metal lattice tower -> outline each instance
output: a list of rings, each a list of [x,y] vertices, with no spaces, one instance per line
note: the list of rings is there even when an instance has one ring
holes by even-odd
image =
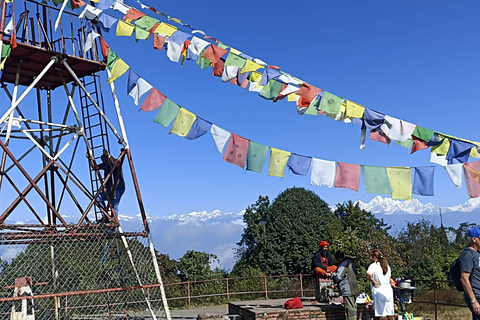
[[[157,259],[148,224],[114,84],[109,84],[113,102],[106,108],[100,80],[106,64],[100,59],[98,38],[90,50],[84,51],[87,22],[71,12],[63,12],[58,30],[53,25],[60,9],[46,3],[33,0],[15,0],[10,4],[2,1],[0,20],[0,41],[5,49],[12,48],[6,60],[0,82],[5,93],[0,110],[0,277],[0,317],[15,320],[75,318],[127,318],[132,316],[146,318],[170,317]],[[117,188],[122,178],[122,169],[129,172],[130,185],[126,190],[136,196],[144,230],[124,232],[118,218],[115,205]],[[102,155],[111,159],[110,166],[102,166]],[[9,19],[6,14],[9,4],[14,11]]]

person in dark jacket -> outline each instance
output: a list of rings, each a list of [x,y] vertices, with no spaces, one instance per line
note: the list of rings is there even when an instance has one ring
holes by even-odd
[[[357,319],[357,308],[356,299],[358,292],[358,286],[356,277],[355,273],[356,273],[355,267],[353,263],[350,259],[346,258],[343,252],[335,252],[335,259],[338,266],[336,273],[331,279],[338,285],[339,290],[339,294],[343,297],[344,305],[346,312],[346,320],[352,320]]]
[[[319,244],[320,249],[316,252],[312,260],[312,273],[316,278],[320,278],[324,279],[328,278],[329,274],[335,272],[337,269],[334,258],[329,252],[329,243],[323,240]]]

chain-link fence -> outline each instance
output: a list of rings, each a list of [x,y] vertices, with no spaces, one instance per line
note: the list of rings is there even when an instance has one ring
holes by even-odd
[[[126,318],[146,319],[163,318],[165,314],[162,302],[159,284],[155,271],[153,257],[148,245],[148,240],[143,233],[135,233],[121,234],[111,229],[83,228],[75,234],[38,234],[34,239],[15,241],[0,240],[0,318],[16,320],[51,319],[101,319]]]

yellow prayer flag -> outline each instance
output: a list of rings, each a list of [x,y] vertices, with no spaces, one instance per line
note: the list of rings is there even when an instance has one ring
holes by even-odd
[[[171,25],[164,22],[161,22],[159,26],[155,29],[154,33],[165,35],[165,36],[170,37],[179,29],[176,27]]]
[[[193,124],[196,119],[196,115],[187,110],[183,108],[181,108],[174,122],[170,131],[170,133],[174,133],[182,137],[185,137],[189,132]]]
[[[263,66],[251,60],[247,59],[245,64],[241,70],[240,73],[244,73],[252,71],[255,71],[260,68],[263,68]]]
[[[411,167],[387,167],[387,173],[390,183],[392,189],[392,193],[391,195],[392,199],[408,200],[411,201],[412,199],[412,182]]]
[[[230,50],[230,52],[237,55],[241,55],[242,52],[236,49],[231,47]]]
[[[450,142],[448,138],[444,136],[440,135],[439,134],[439,138],[442,139],[444,138],[443,142],[435,146],[432,146],[431,151],[437,154],[438,155],[445,155],[447,154],[450,147]]]
[[[271,153],[269,163],[269,168],[268,175],[271,176],[283,177],[286,166],[289,158],[291,154],[290,152],[285,151],[270,147],[271,151]]]
[[[14,0],[5,0],[5,3],[10,3]]]
[[[349,118],[362,118],[364,113],[365,107],[351,101],[347,100],[346,103],[346,111],[345,116]]]
[[[99,3],[99,0],[89,0],[92,2]]]
[[[111,83],[117,79],[126,72],[129,68],[129,66],[120,58],[116,60],[112,68],[110,77],[107,81],[107,83]]]
[[[479,155],[478,151],[476,147],[472,147],[470,154],[470,157],[477,158],[479,157]]]
[[[5,65],[7,58],[6,56],[0,64],[0,70],[4,70]]]
[[[180,24],[182,24],[181,20],[176,18],[170,18],[170,20],[174,21]]]
[[[122,20],[119,20],[117,25],[116,34],[118,36],[131,36],[134,30],[134,26],[133,25]]]
[[[261,80],[263,76],[263,74],[255,71],[253,71],[250,76],[249,80],[251,81],[249,82],[255,82],[260,83]],[[247,62],[248,64],[248,59]]]
[[[297,97],[296,93],[292,93],[287,96],[287,100],[290,102],[296,102],[297,98]]]

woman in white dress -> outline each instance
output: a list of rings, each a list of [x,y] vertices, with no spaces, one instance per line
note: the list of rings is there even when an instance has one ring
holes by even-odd
[[[394,320],[394,301],[393,290],[391,284],[391,270],[386,259],[379,250],[371,250],[369,256],[371,263],[368,268],[366,277],[371,283],[371,289],[375,313],[375,319],[388,320]]]

